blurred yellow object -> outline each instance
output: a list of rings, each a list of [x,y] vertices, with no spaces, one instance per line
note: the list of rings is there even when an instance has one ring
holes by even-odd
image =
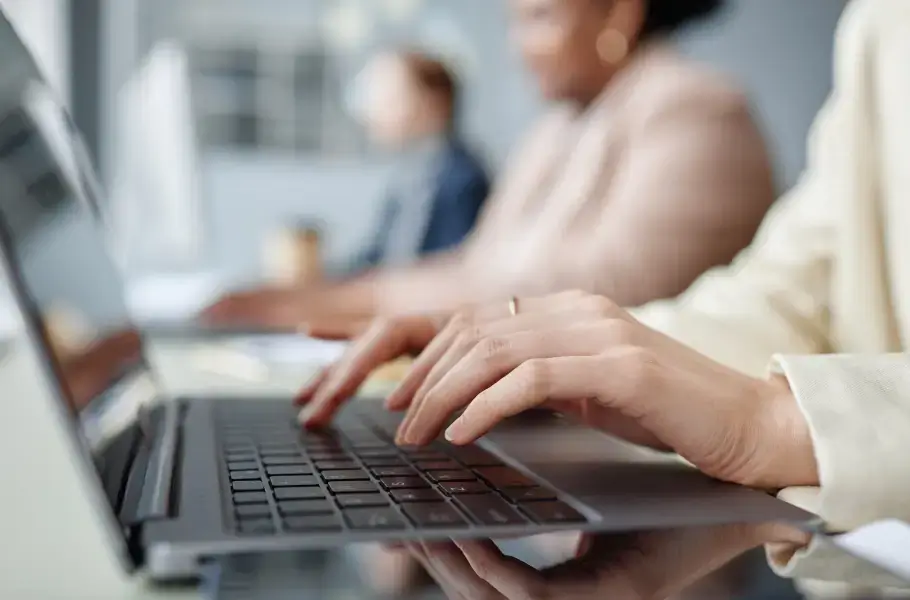
[[[398,383],[402,381],[413,363],[413,359],[408,357],[399,359],[385,364],[374,371],[370,377],[368,382],[385,383]]]
[[[282,228],[276,231],[267,239],[263,252],[263,259],[266,278],[276,284],[297,285],[319,282],[322,278],[321,234],[317,226],[306,224],[291,228]]]

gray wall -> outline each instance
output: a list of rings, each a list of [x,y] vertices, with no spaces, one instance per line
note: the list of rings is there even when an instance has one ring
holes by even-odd
[[[831,85],[833,36],[839,16],[848,0],[731,0],[731,9],[717,25],[706,31],[693,30],[684,38],[682,46],[687,53],[733,75],[750,94],[766,132],[778,169],[780,183],[785,189],[793,184],[804,166],[806,133],[815,114],[826,97]]]
[[[687,33],[681,47],[688,53],[734,75],[750,93],[775,157],[781,189],[791,186],[803,167],[805,139],[810,123],[830,88],[832,40],[836,22],[845,2],[840,0],[733,0],[721,21]],[[381,195],[384,172],[381,164],[335,163],[328,165],[316,160],[287,161],[264,156],[212,155],[206,158],[207,203],[211,218],[211,259],[217,268],[244,280],[257,277],[263,235],[293,215],[315,216],[328,223],[332,258],[339,259],[355,251],[371,229]],[[471,139],[485,149],[494,165],[498,165],[541,107],[538,98],[507,45],[505,2],[486,0],[428,0],[428,5],[440,5],[468,31],[482,60],[477,63],[480,69],[471,79],[467,104],[467,128]]]

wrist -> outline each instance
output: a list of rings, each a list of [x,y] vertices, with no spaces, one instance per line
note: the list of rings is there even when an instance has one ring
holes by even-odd
[[[818,469],[811,432],[807,421],[785,377],[775,375],[761,383],[755,419],[755,449],[754,464],[748,485],[769,489],[778,489],[796,486],[819,486]]]

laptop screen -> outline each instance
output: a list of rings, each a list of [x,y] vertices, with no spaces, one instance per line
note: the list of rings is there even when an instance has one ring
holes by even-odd
[[[30,325],[39,338],[58,383],[60,397],[75,420],[82,440],[97,459],[109,441],[133,421],[138,410],[158,396],[144,355],[142,339],[127,310],[123,283],[109,252],[80,170],[88,167],[83,161],[74,161],[65,137],[70,128],[54,128],[55,111],[65,115],[39,82],[32,82],[19,105],[0,114],[0,232],[14,290]]]

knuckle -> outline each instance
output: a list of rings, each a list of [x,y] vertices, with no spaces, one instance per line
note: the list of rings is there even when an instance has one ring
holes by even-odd
[[[618,313],[618,308],[614,302],[604,296],[594,295],[587,295],[582,301],[584,310],[589,313],[598,318],[606,318],[615,317]]]
[[[616,372],[622,379],[621,393],[627,398],[637,398],[647,393],[654,383],[659,364],[658,358],[651,349],[634,346],[629,346],[621,349],[617,355]]]
[[[478,346],[479,356],[483,361],[497,362],[501,360],[508,354],[511,344],[508,339],[501,337],[487,337],[481,341]]]
[[[606,343],[612,346],[633,346],[637,337],[637,333],[636,329],[631,323],[618,319],[610,319],[600,325],[600,331]]]
[[[479,343],[482,340],[483,336],[481,329],[475,326],[471,326],[462,330],[456,337],[456,346],[461,349],[465,350],[473,347]]]
[[[474,324],[474,320],[472,314],[467,311],[460,311],[454,315],[449,322],[448,327],[456,331],[462,331],[473,326]]]
[[[548,386],[547,369],[545,361],[533,359],[525,362],[517,368],[515,372],[518,384],[520,388],[520,394],[532,397],[543,397],[547,395]]]

